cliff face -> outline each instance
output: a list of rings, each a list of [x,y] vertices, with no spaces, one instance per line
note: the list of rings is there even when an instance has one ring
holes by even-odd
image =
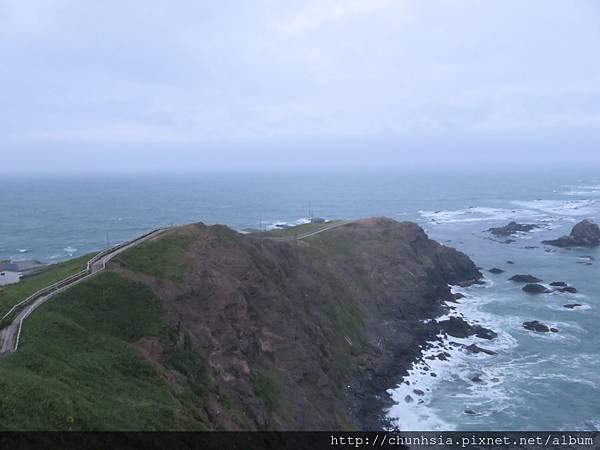
[[[440,312],[441,300],[451,298],[448,285],[480,278],[480,274],[466,255],[430,240],[419,226],[412,223],[401,223],[388,219],[369,219],[347,224],[301,240],[274,239],[263,235],[241,235],[225,227],[197,224],[177,229],[126,253],[111,265],[111,269],[131,280],[145,284],[157,294],[164,311],[164,320],[175,332],[172,344],[150,334],[131,343],[174,391],[181,393],[193,378],[192,400],[212,429],[287,429],[304,430],[376,427],[379,408],[374,396],[394,385],[415,356],[419,344],[437,331],[419,322]],[[203,361],[192,370],[169,361],[169,344],[188,355],[190,360]]]

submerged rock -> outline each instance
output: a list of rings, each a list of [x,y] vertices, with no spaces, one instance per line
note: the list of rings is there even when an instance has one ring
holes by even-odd
[[[560,281],[556,282],[554,282],[550,283],[550,286],[555,287],[567,287],[568,285],[567,283]]]
[[[566,308],[570,309],[574,309],[574,308],[582,306],[581,304],[575,303],[570,303],[572,304],[568,304],[562,305]]]
[[[513,276],[508,280],[520,283],[538,283],[543,281],[543,280],[534,276],[530,275],[528,275],[518,274]]]
[[[567,287],[563,287],[556,289],[557,292],[568,293],[577,293],[578,291],[575,287],[571,286],[565,286]]]
[[[559,247],[594,247],[600,245],[600,227],[590,220],[585,219],[574,226],[569,236],[563,236],[557,239],[543,241],[543,244],[551,245]]]
[[[523,323],[523,327],[528,330],[532,331],[541,332],[558,332],[558,329],[551,327],[548,326],[538,321],[529,321]]]
[[[531,294],[540,294],[553,292],[551,290],[540,284],[532,283],[528,284],[527,284],[521,289],[524,291]]]
[[[496,236],[510,236],[520,232],[529,232],[535,229],[540,227],[534,224],[520,224],[516,222],[512,221],[505,226],[501,227],[491,228],[487,230],[487,231]]]
[[[482,383],[483,381],[481,377],[481,374],[476,374],[470,378],[471,381],[475,383]]]
[[[505,272],[504,270],[497,268],[493,268],[489,269],[489,272],[493,274],[500,274]]]

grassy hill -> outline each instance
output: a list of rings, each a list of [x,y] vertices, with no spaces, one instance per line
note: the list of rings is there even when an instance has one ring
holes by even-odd
[[[433,242],[416,225],[375,218],[344,225],[303,240],[271,239],[307,234],[323,224],[310,224],[266,234],[242,235],[226,227],[197,224],[175,229],[122,253],[109,264],[107,270],[43,303],[24,323],[19,350],[0,361],[0,430],[168,430],[345,429],[360,428],[367,406],[404,371],[425,335],[423,320],[440,308],[440,297],[449,296],[448,283],[475,277],[479,274],[467,256]],[[82,266],[83,258],[56,267],[26,287],[21,296]],[[4,297],[5,305],[20,299],[16,291]]]
[[[5,286],[0,289],[0,317],[6,313],[12,306],[31,295],[39,290],[70,276],[85,269],[88,261],[95,255],[92,253],[60,263],[54,264],[35,274],[25,277],[19,283]]]

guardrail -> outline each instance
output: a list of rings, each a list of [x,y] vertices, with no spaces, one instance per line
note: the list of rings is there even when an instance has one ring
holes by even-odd
[[[91,273],[92,267],[97,261],[110,254],[113,253],[121,248],[128,246],[149,236],[156,233],[166,230],[168,228],[159,228],[153,230],[138,237],[132,240],[128,241],[122,243],[109,248],[95,255],[87,264],[87,269],[88,273]],[[103,269],[105,269],[106,263],[105,261],[103,264]]]
[[[69,284],[76,280],[85,276],[89,273],[87,269],[72,275],[64,279],[38,291],[28,297],[20,302],[14,305],[5,315],[0,318],[0,323],[9,316],[18,309],[35,299],[52,292],[67,284]]]
[[[158,228],[139,236],[132,240],[124,242],[104,250],[97,254],[88,261],[85,269],[40,290],[39,290],[13,306],[6,314],[0,318],[0,329],[3,321],[11,315],[22,309],[32,302],[43,296],[48,295],[67,287],[72,284],[84,278],[93,274],[93,265],[103,258],[115,252],[124,247],[132,245],[139,241],[144,239],[149,236],[166,230],[168,228]],[[14,351],[16,351],[18,347],[22,324],[23,320],[27,317],[23,317],[20,321]],[[103,271],[106,267],[106,260],[104,260],[102,266]]]

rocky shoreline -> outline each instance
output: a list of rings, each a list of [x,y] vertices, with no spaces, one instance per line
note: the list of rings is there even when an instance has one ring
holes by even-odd
[[[473,336],[485,339],[494,339],[497,335],[495,331],[476,325],[470,325],[467,318],[451,317],[440,322],[432,320],[423,325],[421,348],[414,356],[412,366],[424,371],[422,375],[436,375],[428,372],[426,359],[439,358],[443,361],[452,356],[444,351],[424,357],[428,349],[446,348],[438,336],[440,332],[452,337],[463,338]],[[564,281],[554,281],[546,283],[539,277],[529,274],[516,274],[506,278],[517,286],[514,287],[534,297],[544,294],[578,294],[578,289]],[[595,247],[600,245],[600,228],[590,220],[583,220],[574,226],[570,235],[554,240],[541,242],[545,245],[561,247]],[[536,224],[521,224],[511,221],[508,225],[485,230],[496,238],[503,238],[504,240],[492,239],[500,243],[516,242],[508,237],[523,236],[543,226]],[[415,402],[422,403],[421,394],[407,394],[403,400],[404,393],[411,391],[406,386],[394,401],[390,396],[379,400],[377,407],[385,410],[403,401],[408,405]],[[523,322],[520,326],[531,333],[549,334],[561,332],[556,326],[532,319]],[[496,355],[495,351],[476,344],[465,345],[446,340],[446,344],[458,346],[466,353],[474,355],[480,354],[490,356]],[[384,418],[382,422],[372,421],[366,424],[371,428],[383,427],[394,430],[395,425],[393,420]],[[508,270],[499,266],[485,270],[496,277],[503,274]],[[586,306],[579,303],[571,302],[562,306],[567,309],[575,309]],[[463,294],[456,294],[445,302],[459,303],[464,296]],[[594,258],[590,256],[580,258],[579,264],[591,265]],[[456,284],[462,287],[483,283],[480,279]],[[473,376],[472,383],[483,382],[479,376]],[[474,414],[476,412],[465,410],[463,414]],[[414,388],[412,393],[421,392],[423,390]],[[533,249],[537,246],[526,246],[525,249]],[[504,262],[513,266],[513,260]],[[399,381],[408,385],[408,380]],[[404,366],[397,369],[406,370]],[[378,389],[384,387],[379,384]],[[399,383],[397,379],[395,385]]]
[[[448,307],[442,304],[433,317],[419,321],[413,325],[412,332],[415,339],[411,348],[404,348],[402,352],[389,359],[385,368],[367,378],[355,382],[353,389],[358,400],[356,406],[360,419],[361,429],[366,430],[396,429],[393,419],[387,418],[386,411],[397,403],[386,392],[396,386],[403,380],[414,365],[420,363],[426,363],[425,359],[432,359],[447,360],[451,355],[445,351],[440,351],[435,355],[425,357],[424,353],[435,345],[443,342],[438,335],[442,334],[451,337],[461,338],[476,336],[486,339],[494,339],[497,335],[493,330],[477,325],[470,324],[462,318],[452,317],[438,322],[436,318],[448,311]],[[481,353],[491,355],[496,353],[473,344],[469,346],[462,346],[465,352],[474,354]],[[425,393],[416,389],[414,394],[418,397]],[[403,400],[408,403],[413,402],[415,398],[411,397]],[[436,371],[430,371],[428,376],[437,377]]]

